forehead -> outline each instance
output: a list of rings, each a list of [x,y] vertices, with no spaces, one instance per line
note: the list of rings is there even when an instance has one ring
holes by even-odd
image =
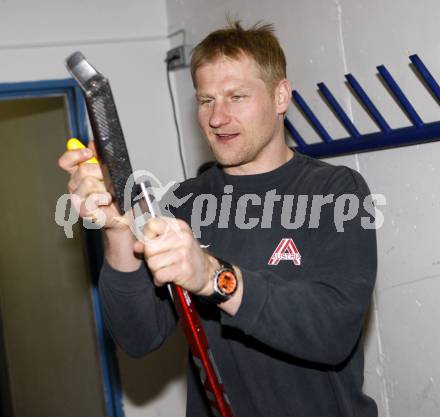
[[[251,86],[263,82],[260,71],[255,61],[249,57],[244,55],[236,59],[223,56],[217,58],[213,61],[208,62],[200,66],[197,70],[195,75],[197,88],[198,93],[202,92],[211,88],[233,88],[237,86]]]

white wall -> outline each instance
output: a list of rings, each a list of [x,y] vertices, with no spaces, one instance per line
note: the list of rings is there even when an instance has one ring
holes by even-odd
[[[0,82],[16,82],[68,78],[64,63],[65,58],[74,51],[81,50],[92,63],[110,79],[117,104],[134,167],[151,170],[163,183],[182,179],[176,144],[176,138],[167,86],[164,60],[169,44],[165,3],[159,0],[140,1],[92,1],[47,0],[38,2],[14,0],[2,0],[0,6]],[[182,335],[178,333],[165,344],[164,348],[143,360],[132,360],[119,353],[126,417],[147,416],[184,416],[186,389],[184,382],[185,372],[186,350]]]
[[[70,0],[41,0],[37,3],[31,0],[3,0],[0,5],[0,47],[11,47],[27,45],[49,44],[47,45],[72,43],[79,40],[87,42],[121,38],[125,39],[142,37],[163,39],[165,34],[166,14],[163,2],[156,0],[143,1],[135,0],[127,0],[123,3],[115,0],[95,0],[91,1],[79,0],[74,1]]]
[[[440,46],[437,33],[440,2],[432,0],[391,0],[387,1],[329,0],[275,0],[271,1],[253,0],[167,0],[169,32],[185,27],[188,43],[195,45],[209,32],[224,24],[227,11],[242,18],[245,24],[252,24],[261,19],[274,23],[288,59],[288,76],[335,139],[347,135],[316,93],[316,83],[324,80],[363,133],[378,130],[344,86],[344,73],[352,72],[368,92],[393,128],[410,125],[408,121],[384,89],[376,75],[375,65],[385,64],[408,95],[425,121],[440,120],[440,108],[421,86],[408,66],[410,53],[418,53],[435,76],[440,79]],[[368,181],[372,192],[386,194],[385,223],[378,233],[379,274],[371,311],[368,336],[366,342],[366,377],[365,390],[377,400],[381,417],[432,417],[440,415],[440,369],[437,358],[440,351],[440,335],[438,331],[440,304],[436,301],[440,288],[439,225],[440,187],[437,175],[440,158],[440,143],[423,145],[335,158],[329,162],[348,165],[360,171]],[[193,94],[188,70],[182,70],[175,73],[186,154],[192,174],[201,162],[211,157],[202,142],[194,119]],[[313,143],[318,137],[292,106],[289,116],[301,133]]]

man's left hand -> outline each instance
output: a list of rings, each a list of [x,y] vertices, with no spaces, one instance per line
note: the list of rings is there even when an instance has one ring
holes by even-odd
[[[201,248],[188,224],[182,220],[164,217],[157,217],[149,220],[144,227],[144,242],[137,241],[134,245],[134,251],[143,255],[152,274],[155,286],[161,286],[172,282],[197,295],[210,295],[213,291],[213,284],[211,278],[219,265],[218,261],[205,250]]]

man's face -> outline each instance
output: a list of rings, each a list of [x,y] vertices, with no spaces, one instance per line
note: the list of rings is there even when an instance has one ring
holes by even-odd
[[[275,142],[284,141],[282,126],[283,114],[276,102],[276,95],[269,88],[262,79],[255,61],[247,56],[235,60],[221,56],[216,61],[202,65],[196,72],[196,77],[198,108],[198,121],[212,151],[217,161],[233,174],[244,167],[246,171],[258,170],[258,167],[266,164]]]

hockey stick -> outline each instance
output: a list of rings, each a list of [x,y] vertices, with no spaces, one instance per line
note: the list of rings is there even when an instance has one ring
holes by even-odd
[[[147,179],[138,183],[138,193],[136,197],[136,187],[132,187],[128,196],[126,186],[133,174],[125,141],[108,79],[91,66],[80,52],[76,52],[67,58],[66,64],[69,71],[82,89],[86,104],[106,187],[110,191],[121,214],[136,206],[144,211],[146,207],[153,218],[161,213],[154,195],[151,182]],[[201,325],[201,321],[190,294],[182,288],[173,284],[169,284],[169,288],[177,312],[180,318],[195,363],[199,369],[201,380],[213,414],[217,417],[233,417],[230,403],[226,394],[205,334]],[[142,201],[136,203],[140,195]]]

